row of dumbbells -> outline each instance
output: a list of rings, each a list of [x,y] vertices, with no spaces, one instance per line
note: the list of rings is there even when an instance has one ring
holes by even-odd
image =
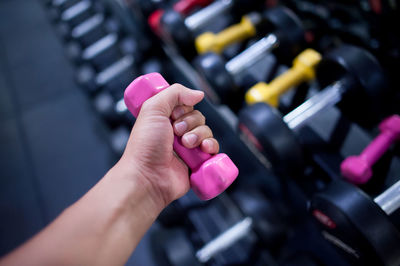
[[[364,126],[369,126],[377,121],[378,117],[385,115],[385,99],[388,95],[384,72],[375,58],[369,52],[357,47],[344,45],[323,56],[312,50],[307,50],[297,56],[292,68],[269,83],[259,83],[246,93],[246,101],[250,106],[243,109],[239,114],[240,128],[257,148],[263,151],[275,164],[295,172],[301,167],[303,155],[294,134],[306,121],[323,110],[338,104],[344,114]],[[393,226],[385,213],[390,214],[398,208],[398,182],[375,200],[376,204],[367,196],[353,186],[336,180],[325,193],[316,196],[312,203],[314,216],[332,232],[325,232],[324,237],[331,242],[358,263],[374,262],[386,265],[398,265],[399,257],[391,255],[399,248],[398,230]],[[214,90],[219,91],[226,97],[226,92],[231,93],[235,85],[232,81],[238,74],[231,70],[233,66],[244,69],[252,63],[251,56],[258,58],[263,49],[268,52],[280,44],[279,37],[268,35],[253,48],[244,52],[227,63],[214,53],[220,53],[223,42],[214,41],[209,50],[216,52],[199,59],[199,68]],[[392,144],[399,139],[399,116],[392,115],[380,124],[381,133],[377,137],[359,156],[349,157],[341,165],[342,175],[354,184],[365,184],[372,176],[372,167]],[[278,105],[280,95],[303,82],[312,80],[316,75],[322,92],[316,93],[303,104],[282,118],[274,108]],[[204,261],[220,249],[226,248],[226,244],[217,245],[222,241],[218,238],[196,253],[199,260]],[[378,221],[373,224],[363,222],[361,217],[354,213],[361,212],[348,206],[354,196],[357,200],[353,202]],[[252,223],[247,218],[220,236],[226,239],[229,234],[231,239],[239,239],[233,235],[239,228],[250,227]],[[375,239],[371,228],[391,232],[381,238]],[[209,33],[204,35],[204,39],[219,39]],[[164,26],[168,25],[164,20],[164,13],[161,20]],[[242,229],[240,234],[248,234],[247,230]],[[318,206],[321,197],[325,202]],[[281,38],[283,32],[279,32],[277,35]],[[340,214],[348,220],[341,220]],[[342,191],[334,187],[344,187]],[[368,243],[362,243],[365,237]],[[389,255],[384,247],[391,251]],[[354,102],[359,103],[355,108]],[[388,203],[392,207],[385,207]],[[347,202],[344,206],[341,202]],[[283,24],[279,21],[278,26]]]
[[[295,172],[300,168],[296,165],[301,164],[303,156],[300,147],[294,139],[293,133],[303,126],[308,119],[322,110],[338,104],[342,107],[342,112],[354,121],[359,123],[363,126],[374,125],[385,112],[385,101],[388,95],[387,81],[385,79],[384,71],[375,58],[368,52],[361,48],[343,45],[324,56],[312,49],[307,49],[297,55],[293,62],[293,66],[286,71],[269,82],[258,82],[245,93],[245,107],[239,112],[239,127],[256,145],[259,149],[265,151],[272,160]],[[272,31],[239,54],[226,62],[222,56],[218,54],[229,44],[249,36],[245,35],[246,30],[245,21],[253,16],[244,16],[240,24],[233,26],[217,34],[209,33],[204,33],[197,37],[196,42],[200,52],[209,52],[195,59],[196,68],[214,91],[224,100],[230,99],[229,95],[238,96],[234,93],[239,89],[236,81],[250,67],[259,61],[263,56],[280,49],[282,53],[286,52],[286,58],[291,58],[304,42],[305,29],[299,18],[288,9],[282,7],[268,8],[257,20],[264,33]],[[280,96],[304,83],[313,81],[316,77],[322,91],[284,117],[276,119],[274,108],[278,107]],[[193,16],[202,12],[208,8],[215,8],[213,4],[223,4],[215,1],[207,7],[196,12]],[[237,31],[237,36],[229,38],[225,37],[229,31]],[[169,11],[163,11],[161,17],[162,26],[168,25],[163,19]],[[356,101],[360,104],[356,107],[352,104]]]
[[[400,233],[398,229],[398,220],[393,217],[398,216],[400,204],[400,180],[383,190],[375,197],[370,196],[354,185],[336,179],[326,189],[315,194],[310,201],[308,209],[310,214],[316,222],[312,222],[313,229],[301,229],[312,235],[318,230],[321,234],[321,238],[313,237],[296,240],[304,244],[304,249],[297,247],[297,251],[293,252],[293,246],[288,248],[290,240],[295,238],[291,235],[296,234],[294,229],[290,227],[293,222],[279,210],[279,204],[265,196],[262,190],[258,188],[238,190],[232,193],[233,202],[225,196],[207,205],[194,206],[185,210],[180,210],[179,217],[189,217],[199,231],[194,233],[188,226],[173,226],[156,231],[154,236],[153,249],[162,258],[159,265],[229,265],[233,264],[248,265],[380,265],[394,266],[400,264]],[[337,256],[328,257],[324,245],[324,241],[332,245]],[[221,232],[214,230],[222,225],[228,228]],[[272,255],[274,250],[279,250],[280,255]],[[224,209],[220,206],[224,203],[230,209]],[[203,226],[211,226],[215,227],[207,230]],[[223,211],[223,216],[217,216]],[[287,255],[291,253],[296,255]]]
[[[122,98],[124,89],[140,71],[160,71],[159,66],[154,60],[142,67],[142,63],[145,58],[146,49],[142,49],[143,45],[138,43],[139,38],[145,43],[145,36],[133,35],[125,24],[128,19],[119,17],[115,9],[124,9],[115,1],[85,0],[46,0],[46,4],[51,21],[55,24],[55,28],[65,43],[66,54],[76,66],[76,82],[93,97],[93,104],[95,108],[111,127],[110,143],[112,148],[117,154],[121,153],[129,135],[129,127],[134,123],[134,118],[126,112],[126,108],[123,101],[118,103],[118,99]],[[119,13],[127,12],[123,10]]]
[[[53,0],[48,3],[49,11],[58,31],[65,41],[67,54],[79,67],[77,73],[77,82],[92,93],[102,90],[118,91],[125,87],[135,73],[135,67],[136,62],[140,61],[141,52],[136,38],[137,36],[130,36],[122,24],[121,20],[114,15],[111,11],[112,1],[86,0]]]

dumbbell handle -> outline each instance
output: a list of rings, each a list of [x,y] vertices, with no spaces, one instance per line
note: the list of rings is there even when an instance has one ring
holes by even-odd
[[[384,212],[389,215],[393,213],[395,211],[400,207],[400,181],[397,181],[397,182],[374,199],[375,203],[379,205]]]
[[[90,8],[91,4],[91,2],[86,0],[82,0],[82,1],[77,3],[64,11],[61,15],[61,20],[64,21],[69,21],[77,17],[84,12]]]
[[[321,111],[325,109],[335,105],[342,100],[343,84],[339,81],[329,86],[328,86],[320,92],[316,94],[292,111],[283,117],[284,121],[291,130],[295,131],[302,127],[305,123],[309,119]]]
[[[306,49],[295,58],[293,62],[293,66],[285,72],[277,77],[268,84],[264,82],[260,82],[255,85],[246,93],[245,97],[248,104],[253,104],[259,102],[265,102],[275,107],[277,107],[279,103],[279,96],[281,95],[291,88],[304,82],[312,80],[315,76],[315,68],[321,59],[321,55],[313,49]]]
[[[218,0],[197,12],[187,17],[184,22],[186,26],[191,32],[195,32],[196,31],[200,28],[205,26],[205,25],[211,21],[216,17],[226,12],[228,12],[233,5],[233,0]]]
[[[261,14],[253,13],[242,17],[240,23],[230,26],[227,28],[216,34],[210,32],[206,32],[197,37],[195,41],[196,48],[199,53],[203,53],[210,52],[220,53],[228,46],[236,42],[239,42],[256,34],[256,29],[255,25],[261,21]]]
[[[96,14],[91,17],[75,27],[73,29],[71,32],[71,36],[76,39],[81,37],[85,35],[98,26],[103,23],[104,23],[104,15],[102,14]]]
[[[266,54],[270,52],[279,45],[279,42],[277,36],[273,34],[269,34],[252,45],[241,53],[230,60],[226,63],[225,67],[229,74],[233,77],[240,75],[246,69],[257,63],[257,62],[263,58],[262,55]]]
[[[225,231],[209,242],[196,252],[196,257],[201,263],[205,263],[214,256],[224,250],[230,247],[238,241],[248,235],[252,228],[253,224],[253,219],[248,216]]]
[[[375,139],[371,141],[367,147],[363,150],[359,156],[360,157],[370,165],[374,165],[397,139],[396,134],[390,131],[382,131]]]

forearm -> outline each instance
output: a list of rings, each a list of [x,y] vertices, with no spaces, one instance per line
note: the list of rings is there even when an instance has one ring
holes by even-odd
[[[120,167],[116,165],[107,175],[76,203],[67,209],[50,225],[32,239],[2,260],[0,264],[9,265],[95,265],[123,265],[139,242],[142,237],[154,221],[163,207],[149,184],[141,178],[132,175],[132,171],[126,171],[126,167]]]

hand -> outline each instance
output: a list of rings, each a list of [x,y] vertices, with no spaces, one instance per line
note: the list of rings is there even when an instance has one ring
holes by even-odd
[[[174,84],[146,101],[143,105],[134,126],[125,151],[119,163],[124,167],[132,169],[132,175],[136,178],[142,178],[142,182],[149,182],[154,194],[164,207],[174,200],[184,195],[190,188],[189,181],[188,168],[173,151],[173,134],[181,136],[183,145],[188,148],[193,148],[199,146],[204,152],[212,154],[218,153],[219,149],[219,144],[213,137],[211,129],[205,125],[205,117],[198,111],[192,107],[204,98],[204,92],[189,89],[179,84]]]
[[[190,148],[200,146],[203,151],[209,153],[217,153],[219,149],[219,144],[214,138],[209,127],[205,125],[205,118],[200,112],[193,110],[193,106],[202,100],[204,96],[203,92],[188,89],[176,83],[146,101],[143,105],[133,129],[125,151],[121,159],[98,183],[77,202],[64,211],[57,219],[30,240],[8,255],[0,259],[0,265],[58,265],[62,264],[75,265],[124,265],[140,240],[164,207],[187,192],[189,188],[188,168],[173,152],[173,135],[182,136],[182,142],[185,147]]]

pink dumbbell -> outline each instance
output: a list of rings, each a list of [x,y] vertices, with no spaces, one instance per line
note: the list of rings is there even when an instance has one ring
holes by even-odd
[[[228,156],[222,153],[216,155],[212,155],[205,153],[198,147],[193,149],[189,149],[183,146],[179,137],[175,136],[173,146],[174,150],[179,156],[188,166],[192,171],[190,179],[191,187],[201,200],[207,200],[212,199],[224,191],[227,187],[231,185],[238,175],[238,169]],[[124,98],[127,108],[136,118],[139,113],[142,104],[149,98],[170,86],[159,73],[150,73],[137,78],[125,89]]]
[[[341,170],[342,174],[346,179],[355,184],[363,184],[367,182],[372,176],[372,167],[379,159],[389,148],[395,141],[400,140],[400,115],[392,115],[380,123],[379,128],[381,132],[362,152],[359,156],[352,156],[348,157],[342,162],[341,166]]]

